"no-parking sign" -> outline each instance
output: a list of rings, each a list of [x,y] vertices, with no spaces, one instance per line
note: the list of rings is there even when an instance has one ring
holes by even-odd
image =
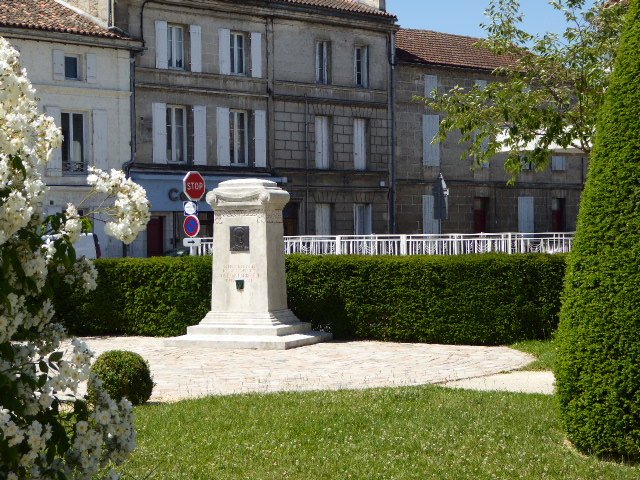
[[[194,215],[190,215],[185,218],[184,223],[184,229],[186,236],[193,237],[197,236],[200,230],[200,223],[198,217]]]

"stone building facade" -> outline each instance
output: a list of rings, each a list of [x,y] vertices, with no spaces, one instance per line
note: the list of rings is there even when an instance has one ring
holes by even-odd
[[[569,152],[557,152],[550,161],[549,169],[539,172],[525,169],[514,187],[507,186],[508,175],[504,169],[504,159],[498,158],[484,168],[473,171],[471,159],[465,161],[460,158],[465,149],[459,142],[459,136],[452,134],[444,143],[432,145],[431,140],[436,133],[440,119],[437,112],[425,110],[424,105],[413,100],[413,96],[427,96],[435,89],[442,93],[458,85],[468,89],[492,80],[494,69],[504,65],[504,60],[474,46],[479,39],[429,31],[400,29],[397,34],[397,52],[398,62],[395,73],[395,114],[397,122],[397,209],[398,231],[404,233],[449,233],[574,231],[580,196],[586,176],[586,159],[580,154]],[[449,189],[449,220],[434,220],[432,185],[441,172]]]
[[[0,4],[0,35],[6,38],[20,53],[21,62],[37,92],[40,108],[49,114],[62,129],[64,137],[62,148],[56,150],[43,174],[49,189],[45,206],[50,213],[62,211],[70,201],[88,213],[95,209],[97,200],[89,200],[81,204],[89,191],[86,183],[87,169],[92,165],[105,170],[120,169],[131,157],[131,102],[132,92],[130,59],[140,44],[123,34],[109,30],[106,25],[96,21],[53,0],[3,0]],[[95,216],[93,225],[105,256],[122,256],[122,244],[104,233],[104,222]]]
[[[262,0],[247,2],[212,0],[205,3],[192,0],[104,0],[71,0],[76,6],[87,9],[142,42],[144,49],[135,62],[135,159],[129,167],[130,176],[146,188],[152,204],[152,220],[146,233],[132,245],[131,255],[156,255],[182,245],[182,179],[188,170],[198,170],[205,176],[208,190],[227,179],[249,177],[270,178],[290,192],[292,200],[284,212],[286,234],[332,234],[381,233],[389,231],[389,169],[391,154],[391,57],[395,20],[378,1]],[[212,236],[213,216],[208,205],[201,201],[199,213],[203,236]]]

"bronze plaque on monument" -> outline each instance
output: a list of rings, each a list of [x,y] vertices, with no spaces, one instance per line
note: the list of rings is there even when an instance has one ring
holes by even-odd
[[[235,252],[249,252],[249,226],[230,226],[230,251]]]

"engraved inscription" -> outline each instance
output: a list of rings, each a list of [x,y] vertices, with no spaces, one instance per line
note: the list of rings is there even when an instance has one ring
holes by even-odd
[[[230,226],[230,251],[235,252],[249,252],[249,226]]]
[[[219,276],[224,280],[230,281],[234,281],[238,279],[251,280],[255,280],[259,278],[260,274],[258,273],[256,265],[250,264],[245,265],[225,265],[222,270],[221,274]]]

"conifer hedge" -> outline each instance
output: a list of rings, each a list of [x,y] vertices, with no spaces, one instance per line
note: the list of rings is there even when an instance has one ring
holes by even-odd
[[[573,250],[568,259],[566,280],[558,339],[559,343],[556,377],[561,416],[570,440],[582,451],[598,455],[638,459],[640,455],[640,18],[638,0],[632,0],[614,72],[603,109],[599,118],[596,143],[582,200]]]

